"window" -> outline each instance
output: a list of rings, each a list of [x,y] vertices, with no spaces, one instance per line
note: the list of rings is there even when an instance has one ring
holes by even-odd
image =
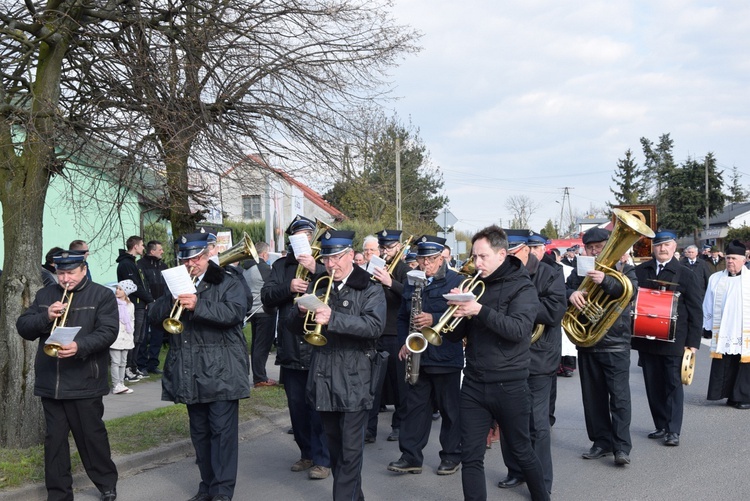
[[[243,207],[243,219],[247,220],[250,219],[262,219],[261,195],[245,195],[242,197]]]

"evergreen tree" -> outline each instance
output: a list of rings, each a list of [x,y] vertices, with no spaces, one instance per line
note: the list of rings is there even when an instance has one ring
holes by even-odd
[[[550,218],[546,224],[544,228],[540,230],[540,234],[549,239],[555,239],[559,238],[557,231],[552,220]]]
[[[634,204],[641,203],[641,198],[645,195],[643,186],[644,182],[642,179],[643,174],[633,158],[632,152],[629,148],[625,153],[625,159],[618,159],[617,169],[612,179],[619,191],[610,188],[610,191],[614,194],[617,205],[622,204]]]
[[[662,213],[668,209],[664,193],[669,185],[669,180],[674,171],[677,167],[674,161],[672,151],[674,142],[668,133],[660,136],[658,145],[654,146],[653,142],[643,136],[640,140],[645,158],[643,171],[644,187],[649,194],[648,202],[656,205],[657,211],[657,215]]]
[[[740,180],[741,176],[737,167],[734,166],[730,177],[729,194],[726,199],[726,203],[740,203],[748,201],[748,192],[742,185]]]

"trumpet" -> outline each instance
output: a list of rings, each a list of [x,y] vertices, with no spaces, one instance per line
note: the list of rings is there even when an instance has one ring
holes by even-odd
[[[432,327],[426,327],[421,330],[422,335],[426,338],[429,343],[439,347],[442,343],[442,334],[454,331],[462,319],[462,317],[453,318],[455,313],[459,307],[458,305],[452,305],[443,314],[436,325]],[[485,291],[485,283],[479,280],[482,271],[478,271],[472,278],[467,278],[460,284],[459,289],[466,292],[473,292],[478,300]]]
[[[164,319],[162,325],[165,331],[174,335],[181,334],[184,329],[184,325],[179,319],[183,311],[183,305],[180,304],[179,300],[176,300],[167,319]],[[196,282],[198,277],[194,277],[192,280],[194,285]],[[189,267],[189,273],[193,271],[193,267]]]
[[[55,319],[52,326],[51,333],[58,327],[64,327],[67,320],[67,316],[70,308],[69,307],[74,294],[73,292],[68,293],[68,284],[66,283],[60,302],[65,303],[62,316]],[[57,357],[61,345],[58,343],[52,342],[54,343],[45,344],[43,348],[44,353],[52,357]]]
[[[315,323],[315,312],[311,310],[308,310],[305,316],[304,325],[304,338],[306,342],[315,346],[324,346],[328,341],[322,333],[323,325]],[[333,274],[329,276],[325,275],[320,277],[315,283],[313,287],[313,294],[320,286],[321,288],[327,279],[328,282],[325,294],[321,299],[323,303],[328,304],[329,299],[334,280],[334,276]]]

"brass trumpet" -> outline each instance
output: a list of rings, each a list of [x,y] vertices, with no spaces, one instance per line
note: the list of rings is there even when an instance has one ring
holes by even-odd
[[[181,334],[184,329],[184,325],[179,319],[184,309],[178,300],[176,300],[171,310],[169,317],[163,320],[162,327],[163,325],[164,330],[173,335]],[[193,277],[193,283],[194,285],[198,277]],[[191,267],[188,273],[192,272],[193,267]]]
[[[426,327],[421,330],[422,335],[426,338],[429,343],[439,347],[442,343],[442,334],[454,331],[462,319],[462,317],[454,318],[454,314],[458,309],[460,305],[452,305],[443,314],[436,325],[432,327]],[[481,297],[485,290],[485,286],[484,282],[478,280],[481,274],[480,270],[471,278],[465,279],[459,286],[460,290],[474,293],[477,300]],[[477,294],[475,290],[479,291]]]
[[[60,302],[65,303],[67,298],[67,303],[64,308],[62,316],[55,319],[52,326],[51,333],[58,327],[64,327],[67,320],[67,316],[70,308],[69,307],[73,297],[74,293],[72,292],[68,294],[68,284],[66,283]],[[54,343],[45,344],[43,348],[44,353],[52,357],[57,357],[59,349],[62,347],[59,343],[52,342]]]
[[[308,310],[305,316],[304,325],[304,338],[306,342],[315,346],[324,346],[328,341],[322,333],[323,325],[315,323],[315,312],[311,310]],[[313,293],[328,280],[326,291],[324,295],[321,299],[323,303],[328,304],[329,299],[334,280],[334,275],[323,275],[315,283],[313,287]]]

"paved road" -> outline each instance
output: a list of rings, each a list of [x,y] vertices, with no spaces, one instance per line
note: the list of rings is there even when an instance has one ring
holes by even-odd
[[[580,454],[589,448],[581,407],[579,377],[558,379],[557,422],[553,429],[552,443],[555,474],[553,500],[668,500],[680,498],[738,500],[747,498],[746,492],[749,485],[747,464],[750,411],[741,411],[705,399],[709,367],[708,350],[705,346],[699,353],[695,381],[686,390],[686,412],[680,447],[670,448],[645,437],[653,427],[648,410],[641,373],[634,353],[631,365],[631,387],[633,403],[633,420],[631,430],[633,437],[632,465],[615,467],[611,457],[590,461],[581,459]],[[302,473],[291,473],[288,468],[298,457],[298,449],[286,431],[289,425],[286,414],[282,412],[254,424],[240,444],[240,467],[235,500],[330,500],[331,480],[311,481]],[[399,475],[386,471],[387,463],[399,457],[398,444],[384,440],[388,432],[389,414],[381,414],[379,437],[377,443],[366,446],[363,487],[366,498],[374,500],[450,500],[462,498],[460,473],[451,476],[437,477],[434,472],[439,463],[437,441],[439,422],[433,424],[430,444],[425,452],[425,469],[421,475]],[[190,454],[190,447],[185,447],[182,456],[157,464],[134,462],[140,467],[124,473],[118,486],[119,501],[166,500],[184,501],[197,491],[198,473]],[[486,455],[488,499],[524,500],[531,499],[525,486],[509,490],[498,489],[495,483],[506,475],[499,447],[495,445]],[[75,498],[82,500],[99,499],[94,487],[85,487],[87,480],[77,480],[76,485],[84,486]],[[42,499],[28,496],[20,499]]]

